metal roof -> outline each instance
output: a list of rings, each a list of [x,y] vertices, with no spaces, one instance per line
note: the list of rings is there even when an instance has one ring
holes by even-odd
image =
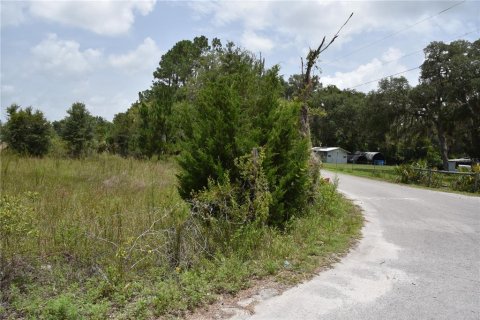
[[[472,160],[468,158],[460,158],[458,159],[448,159],[448,161],[453,162],[471,162]]]
[[[313,151],[322,152],[328,152],[338,150],[342,150],[346,152],[347,153],[349,153],[350,152],[342,148],[338,147],[313,147],[312,149]]]

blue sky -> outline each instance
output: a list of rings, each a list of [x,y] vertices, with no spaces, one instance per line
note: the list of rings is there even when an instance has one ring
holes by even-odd
[[[422,49],[432,41],[448,42],[461,38],[471,41],[480,38],[480,1],[225,1],[107,1],[9,1],[1,0],[1,120],[5,121],[5,108],[14,103],[41,109],[49,120],[62,119],[73,102],[84,102],[91,113],[111,120],[116,113],[125,111],[138,98],[138,92],[149,88],[153,78],[152,74],[162,55],[178,41],[201,35],[233,41],[244,48],[265,57],[267,65],[279,64],[283,75],[300,73],[300,57],[306,55],[308,48],[318,46],[323,36],[331,37],[350,14],[354,15],[337,40],[321,57],[318,70],[323,84],[334,84],[341,88],[352,88],[366,92],[376,88],[377,82],[358,85],[419,66],[423,60]],[[416,85],[419,73],[418,69],[403,74],[412,85]]]

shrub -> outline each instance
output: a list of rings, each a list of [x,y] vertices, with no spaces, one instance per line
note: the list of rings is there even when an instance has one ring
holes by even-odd
[[[397,176],[397,181],[402,183],[411,184],[420,184],[425,185],[431,187],[440,187],[442,183],[441,175],[432,169],[428,169],[425,161],[421,161],[411,164],[405,164],[395,167],[394,171]]]
[[[264,155],[262,151],[258,153],[254,151],[251,155],[246,155],[235,160],[236,166],[240,173],[241,178],[233,182],[227,173],[221,182],[210,179],[206,188],[196,193],[191,201],[193,214],[203,222],[205,237],[208,242],[210,252],[231,250],[231,239],[240,237],[239,231],[251,224],[258,226],[262,225],[267,221],[272,198],[268,189],[268,184],[262,166]]]
[[[69,297],[65,296],[61,296],[47,302],[46,306],[43,313],[44,313],[46,319],[57,320],[73,320],[80,319],[80,314],[75,302]]]
[[[293,216],[303,211],[307,202],[312,181],[310,176],[309,165],[310,153],[308,139],[300,136],[299,129],[298,116],[300,112],[300,104],[295,102],[286,102],[281,104],[272,116],[273,127],[270,133],[266,148],[265,170],[273,198],[270,208],[269,223],[274,225],[281,226]]]
[[[22,110],[18,105],[11,105],[7,110],[7,123],[3,126],[1,134],[1,140],[6,142],[11,149],[19,153],[34,156],[43,156],[48,152],[50,145],[51,127],[49,123],[43,115],[43,113],[37,110],[33,112],[32,108],[28,107]]]
[[[460,191],[471,192],[479,191],[478,190],[480,183],[479,178],[478,175],[480,175],[480,165],[478,164],[472,166],[472,175],[460,175],[453,180],[451,184],[452,189]],[[475,190],[475,179],[478,179],[477,182],[477,190]],[[461,170],[461,172],[468,172],[465,170]]]
[[[272,225],[282,227],[291,217],[303,212],[311,193],[313,184],[310,176],[309,165],[310,152],[308,139],[301,136],[299,128],[300,103],[296,102],[283,102],[279,101],[281,84],[277,66],[266,71],[262,62],[248,53],[235,48],[231,45],[222,51],[213,53],[214,57],[210,62],[187,89],[191,92],[186,96],[192,96],[188,125],[184,130],[186,136],[182,147],[183,151],[179,161],[181,171],[179,175],[179,192],[183,198],[189,200],[194,197],[201,202],[210,203],[209,210],[218,212],[209,215],[216,217],[225,215],[225,210],[230,211],[226,216],[242,215],[241,210],[253,211],[245,207],[247,199],[253,197],[251,189],[245,187],[249,181],[242,173],[237,161],[256,148],[265,149],[265,157],[262,165],[266,180],[264,187],[271,195],[271,200],[256,198],[262,205],[268,204],[267,222]],[[258,205],[253,202],[249,205],[254,207]],[[260,208],[254,208],[257,213]]]
[[[35,239],[38,233],[37,226],[37,222],[33,203],[37,197],[36,193],[29,192],[18,196],[2,196],[0,199],[0,245],[1,249],[0,256],[0,271],[1,275],[0,280],[4,279],[8,279],[9,273],[15,270],[15,266],[12,265],[14,256],[19,255],[32,248],[27,248],[30,242]]]

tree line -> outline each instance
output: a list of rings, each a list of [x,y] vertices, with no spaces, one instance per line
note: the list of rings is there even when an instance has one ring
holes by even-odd
[[[447,159],[454,157],[469,157],[476,160],[480,159],[480,39],[472,43],[464,40],[448,43],[432,42],[424,49],[425,59],[421,67],[419,84],[413,88],[404,77],[391,77],[379,81],[378,88],[366,94],[352,90],[340,90],[334,86],[323,87],[319,84],[310,102],[311,109],[315,111],[311,125],[313,145],[339,146],[350,151],[381,151],[386,157],[388,162],[395,164],[424,160],[432,167],[448,168]],[[289,88],[295,88],[298,78],[294,76],[288,80]]]
[[[2,127],[2,140],[17,152],[37,156],[59,150],[73,157],[80,157],[97,152],[108,152],[127,157],[148,158],[179,154],[191,140],[195,127],[204,124],[192,123],[191,115],[194,110],[191,103],[206,83],[217,80],[208,70],[226,75],[233,71],[244,72],[248,63],[258,68],[249,77],[232,80],[235,86],[242,86],[242,96],[237,103],[259,104],[254,111],[241,109],[240,116],[249,116],[256,119],[248,130],[258,137],[261,146],[264,142],[259,137],[267,134],[259,126],[261,121],[267,121],[264,115],[269,107],[259,105],[279,98],[291,102],[297,101],[302,85],[302,75],[293,75],[286,81],[277,74],[278,86],[274,88],[276,96],[272,97],[271,88],[262,88],[255,78],[266,72],[263,61],[229,43],[225,47],[217,37],[210,42],[205,36],[192,39],[179,41],[163,56],[153,74],[154,80],[151,88],[139,93],[138,99],[124,112],[116,114],[112,122],[90,114],[83,103],[77,102],[72,105],[64,119],[49,123],[40,111],[13,105],[7,108],[7,121]],[[312,92],[308,101],[312,145],[339,146],[350,151],[379,151],[385,154],[389,163],[402,163],[424,159],[432,166],[445,167],[448,157],[463,157],[480,158],[480,40],[472,42],[460,40],[451,43],[433,42],[424,49],[425,55],[418,86],[412,87],[404,77],[387,78],[380,81],[377,89],[366,94],[353,90],[341,90],[334,86],[323,86],[318,77],[314,77]],[[212,95],[202,108],[206,111],[209,107],[220,108],[217,104],[229,97],[225,96],[213,104]],[[214,126],[225,125],[236,131],[243,124],[224,120]],[[206,73],[211,75],[208,81],[204,79]],[[248,56],[251,62],[241,61]],[[205,125],[212,126],[208,118]],[[215,70],[220,64],[222,70]]]

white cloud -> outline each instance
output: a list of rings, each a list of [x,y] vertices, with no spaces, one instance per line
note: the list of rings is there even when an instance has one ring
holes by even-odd
[[[369,62],[361,65],[349,72],[335,72],[334,75],[326,75],[321,77],[321,82],[325,85],[335,85],[341,89],[356,87],[355,89],[361,91],[368,91],[376,88],[377,81],[357,87],[358,85],[378,79],[382,77],[401,72],[407,70],[408,68],[395,60],[402,56],[402,52],[398,49],[394,48],[390,48],[383,54],[381,59],[375,58]]]
[[[459,5],[437,16],[440,11],[453,5],[453,2],[433,1],[418,2],[406,1],[315,1],[300,1],[296,2],[276,1],[225,1],[221,2],[195,2],[190,6],[199,16],[208,16],[215,25],[220,26],[236,23],[242,23],[245,30],[255,31],[268,29],[279,34],[283,41],[289,43],[293,46],[316,46],[324,36],[332,37],[352,11],[354,14],[351,20],[345,27],[340,36],[335,42],[335,46],[338,50],[342,45],[355,39],[356,35],[380,30],[385,33],[404,32],[410,34],[424,34],[428,32],[451,32],[465,29],[465,24],[461,17],[460,11],[465,9],[465,4]]]
[[[101,93],[93,95],[86,96],[82,99],[91,111],[92,109],[92,114],[96,115],[101,116],[109,120],[112,120],[114,114],[121,112],[125,112],[128,107],[138,98],[138,91],[130,90],[125,90],[118,92],[111,92],[108,94],[103,94]],[[145,88],[140,89],[144,90]]]
[[[29,12],[34,16],[72,26],[89,30],[99,34],[112,36],[123,34],[129,31],[135,20],[135,12],[145,16],[153,10],[156,0],[144,0],[140,1],[128,0],[117,1],[113,0],[93,1],[84,0],[82,1],[33,1],[29,3]]]
[[[382,60],[385,62],[387,62],[394,61],[398,59],[402,56],[402,53],[400,49],[390,47],[382,56]]]
[[[15,92],[15,87],[11,85],[3,85],[2,83],[1,88],[1,95],[9,95]]]
[[[223,26],[238,21],[242,21],[247,29],[253,29],[258,30],[270,25],[273,12],[271,10],[271,2],[265,1],[198,1],[190,3],[190,6],[200,15],[212,15],[212,23],[217,26]]]
[[[121,69],[128,73],[132,73],[148,71],[153,71],[156,65],[159,61],[161,56],[161,51],[153,40],[148,36],[136,49],[125,54],[117,55],[110,55],[108,59],[109,64],[114,67]]]
[[[255,53],[258,52],[267,52],[273,49],[274,45],[273,41],[265,37],[260,36],[255,33],[255,32],[246,30],[243,34],[241,40],[241,44],[247,49]]]
[[[10,26],[15,26],[19,25],[24,22],[26,18],[24,10],[25,10],[25,3],[18,1],[2,1],[0,5],[1,27]]]
[[[93,69],[95,64],[99,61],[102,56],[102,51],[95,49],[80,50],[80,45],[78,42],[70,40],[60,40],[56,34],[49,34],[47,38],[31,49],[34,59],[34,66],[38,69],[52,72],[57,75],[79,75],[84,73]]]

